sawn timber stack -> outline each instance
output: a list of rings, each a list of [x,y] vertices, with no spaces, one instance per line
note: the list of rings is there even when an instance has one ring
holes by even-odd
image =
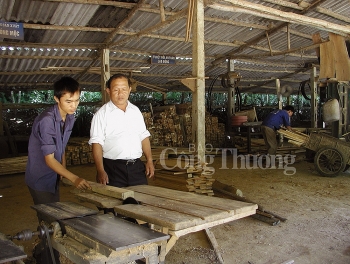
[[[184,191],[187,191],[210,196],[214,195],[212,188],[212,185],[215,180],[213,177],[213,171],[206,166],[202,166],[198,164],[193,166],[182,169],[177,167],[171,168],[164,166],[160,164],[156,164],[156,168],[155,177],[153,180],[149,180],[150,185],[163,187],[173,189]]]

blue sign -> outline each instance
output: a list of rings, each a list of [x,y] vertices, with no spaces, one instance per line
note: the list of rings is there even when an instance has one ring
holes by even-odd
[[[24,39],[23,24],[23,23],[10,22],[0,21],[0,38],[6,38],[22,40]]]
[[[176,62],[176,56],[170,55],[162,55],[152,54],[151,60],[151,64],[166,64],[164,65],[175,64]]]

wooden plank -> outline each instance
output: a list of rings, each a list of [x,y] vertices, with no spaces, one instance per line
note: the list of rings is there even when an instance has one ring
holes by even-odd
[[[133,191],[122,188],[115,187],[113,186],[105,185],[90,181],[88,181],[91,187],[93,192],[105,195],[111,197],[120,199],[124,199],[123,200],[129,197],[134,197],[134,193]]]
[[[163,188],[174,189],[184,191],[188,191],[188,188],[186,187],[186,183],[182,183],[165,179],[160,177],[155,178],[157,179],[152,180],[148,180],[149,185],[163,187]]]
[[[96,193],[76,192],[75,194],[78,198],[80,200],[89,202],[101,208],[112,208],[115,206],[123,204],[123,201],[115,198],[110,197]]]
[[[165,198],[157,197],[150,195],[135,192],[135,199],[141,202],[142,205],[150,205],[156,207],[165,209],[183,214],[189,215],[201,218],[201,219],[210,221],[215,220],[226,217],[231,214],[225,210],[222,210],[218,208],[213,208],[197,205],[189,202],[185,204],[183,202],[171,200]]]
[[[27,156],[21,156],[23,157],[18,157],[1,159],[0,166],[0,175],[6,175],[20,173],[24,173],[26,169],[26,166],[28,158]]]
[[[46,204],[41,204],[30,206],[39,213],[41,216],[45,218],[45,220],[49,222],[76,217],[80,217],[95,214],[99,213],[98,212],[97,210],[94,210],[81,205],[77,204],[73,202],[58,202],[54,203]]]
[[[190,227],[206,222],[198,217],[182,214],[162,208],[156,208],[158,207],[140,205],[130,204],[126,204],[114,207],[115,212],[130,217],[144,221],[153,224],[168,228],[171,230],[179,230]]]
[[[209,228],[226,223],[239,219],[249,216],[254,215],[256,212],[256,209],[255,209],[241,213],[233,215],[224,219],[220,219],[215,221],[204,223],[199,224],[195,226],[187,228],[181,230],[177,230],[173,231],[174,230],[169,230],[169,235],[180,237],[187,234],[200,231],[204,229]]]
[[[334,78],[335,76],[335,72],[336,68],[335,67],[334,50],[333,43],[331,42],[325,42],[327,43],[322,43],[320,46],[320,71],[319,78]]]
[[[139,185],[137,186],[130,186],[125,188],[132,190],[136,193],[141,193],[169,199],[171,200],[184,202],[186,204],[190,203],[199,205],[211,208],[215,208],[232,212],[238,213],[242,212],[246,210],[249,211],[257,205],[238,201],[234,201],[229,199],[214,197],[210,197],[188,192],[184,192],[175,190],[167,189],[155,186],[145,185]]]
[[[344,37],[330,32],[329,35],[330,41],[333,43],[334,47],[333,51],[335,60],[335,65],[336,79],[339,81],[350,81],[350,61]]]
[[[320,33],[316,33],[312,35],[312,39],[314,44],[322,43],[322,39]],[[317,57],[320,58],[320,49],[321,48],[317,47],[315,49]]]

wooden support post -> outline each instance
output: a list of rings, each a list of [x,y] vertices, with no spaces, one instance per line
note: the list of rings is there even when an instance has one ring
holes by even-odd
[[[165,20],[165,16],[164,5],[163,0],[159,0],[159,6],[160,12],[161,22],[164,22]]]
[[[281,109],[282,109],[283,103],[281,92],[280,81],[279,79],[276,79],[276,83],[275,81],[276,87],[276,92],[278,99],[278,108]]]
[[[340,137],[344,134],[348,132],[347,129],[348,111],[347,113],[348,99],[348,90],[349,86],[343,83],[339,83],[338,86],[340,101],[340,108],[341,118],[339,124],[339,130],[341,134],[339,135]]]
[[[179,237],[175,235],[172,235],[170,239],[168,241],[166,247],[166,251],[165,253],[167,254],[175,244]]]
[[[103,49],[102,53],[101,62],[101,88],[102,100],[102,104],[104,104],[108,101],[107,94],[105,89],[106,85],[106,83],[110,77],[110,72],[109,53],[109,49]]]
[[[278,79],[275,80],[276,88],[276,92],[278,100],[278,109],[282,109],[283,105],[283,99],[281,93],[280,80]],[[280,146],[284,145],[283,144],[283,135],[279,134],[279,138]]]
[[[270,55],[273,56],[271,44],[270,39],[268,33],[268,31],[265,32],[268,43],[269,48],[270,52]]]
[[[198,157],[201,162],[205,162],[205,65],[204,42],[204,5],[203,0],[194,1],[193,34],[192,50],[193,55],[192,66],[192,74],[195,78],[195,91],[193,91],[192,106],[192,129],[193,141],[196,145],[195,148],[196,148]]]
[[[287,25],[287,46],[288,52],[291,48],[290,41],[290,33],[289,22]]]
[[[0,136],[4,136],[4,129],[3,118],[0,118]],[[2,113],[3,107],[3,106],[2,102],[0,102],[0,112],[3,117]]]
[[[235,88],[233,87],[229,87],[228,96],[227,115],[227,131],[230,132],[231,132],[232,128],[231,123],[232,125],[232,116],[234,116],[235,112]],[[234,60],[231,60],[231,58],[228,62],[228,70],[229,72],[234,71]]]
[[[317,84],[316,67],[313,67],[311,70],[310,78],[311,94],[311,128],[317,128],[317,110],[318,106],[317,99]]]
[[[337,121],[332,122],[330,125],[332,129],[332,136],[337,137],[335,138],[340,138],[345,134],[348,132],[346,127],[347,121],[347,114],[348,96],[348,91],[347,93],[348,88],[344,83],[332,82],[328,82],[327,94],[327,98],[333,98],[338,100],[339,102],[339,107],[340,119]]]
[[[207,237],[211,243],[212,246],[219,262],[219,263],[224,264],[224,261],[220,252],[219,247],[219,246],[215,237],[213,233],[211,232],[209,228],[205,228],[207,229],[204,229],[205,233],[206,233]]]
[[[4,129],[5,130],[7,135],[10,148],[13,156],[16,157],[18,156],[18,153],[17,146],[16,146],[14,137],[12,135],[8,126],[8,123],[5,121],[3,121]]]

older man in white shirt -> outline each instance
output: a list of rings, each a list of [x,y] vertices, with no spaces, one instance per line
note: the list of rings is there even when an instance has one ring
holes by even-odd
[[[131,90],[130,78],[122,74],[115,74],[106,82],[106,90],[110,97],[110,101],[102,106],[95,114],[91,124],[89,144],[92,144],[92,150],[97,171],[96,182],[118,187],[123,187],[147,184],[147,176],[151,179],[154,175],[154,168],[150,142],[149,138],[150,134],[146,127],[142,114],[138,107],[128,101]],[[143,152],[147,161],[145,165],[140,159]]]

